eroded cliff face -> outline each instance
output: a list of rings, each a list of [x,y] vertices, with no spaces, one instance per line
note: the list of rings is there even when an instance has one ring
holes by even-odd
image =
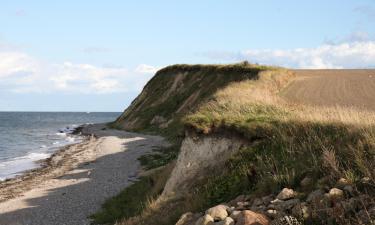
[[[201,136],[202,137],[192,134],[187,135],[182,144],[178,158],[174,169],[164,189],[162,196],[165,197],[175,197],[179,195],[183,195],[193,183],[205,178],[210,172],[210,174],[214,172],[216,168],[220,168],[232,155],[248,144],[249,143],[240,137],[229,135],[220,135],[216,134]]]
[[[148,82],[141,93],[115,122],[113,123],[117,128],[136,131],[155,130],[165,129],[169,127],[175,128],[181,125],[180,119],[185,115],[195,110],[201,104],[208,99],[218,90],[223,88],[233,82],[251,79],[257,79],[258,75],[262,68],[247,64],[233,64],[231,65],[176,65],[167,67],[157,72],[155,76]]]

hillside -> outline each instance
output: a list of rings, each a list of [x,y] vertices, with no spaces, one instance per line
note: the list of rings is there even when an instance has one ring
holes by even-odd
[[[259,72],[271,68],[266,66],[251,65],[245,62],[241,64],[225,65],[173,65],[160,70],[156,74],[146,85],[141,93],[115,122],[113,125],[118,128],[136,131],[156,131],[161,132],[169,127],[174,129],[173,134],[181,130],[181,118],[188,113],[193,111],[203,102],[209,99],[218,90],[228,85],[232,82],[237,82],[257,78]]]
[[[225,66],[201,65],[197,66],[177,65],[159,71],[133,103],[115,123],[117,127],[133,130],[159,132],[170,137],[178,133],[181,140],[176,142],[174,149],[160,150],[155,154],[140,159],[146,169],[150,169],[141,180],[115,198],[108,201],[101,212],[95,215],[96,222],[111,222],[122,218],[121,224],[176,224],[180,225],[209,224],[214,221],[218,224],[241,224],[250,215],[260,215],[265,225],[270,221],[280,221],[290,216],[304,224],[371,224],[375,217],[375,173],[374,169],[375,151],[375,113],[371,110],[341,106],[305,104],[289,99],[301,77],[299,73],[291,70],[251,65],[245,63]],[[208,208],[224,202],[225,214],[222,218],[216,218],[210,210],[200,213]],[[239,218],[229,214],[238,211]],[[351,90],[350,86],[344,90],[343,95]],[[136,209],[130,205],[137,205]]]

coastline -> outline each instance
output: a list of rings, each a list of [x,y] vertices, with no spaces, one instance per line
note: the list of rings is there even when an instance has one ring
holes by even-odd
[[[62,175],[67,170],[74,165],[69,162],[69,157],[79,151],[84,151],[84,146],[93,141],[93,137],[85,137],[81,142],[67,145],[62,147],[54,153],[48,158],[36,161],[36,163],[40,165],[36,168],[24,171],[20,175],[0,181],[0,203],[10,199],[18,196],[24,192],[29,190],[33,188],[36,184],[52,177]]]
[[[83,127],[81,132],[84,137],[82,142],[65,146],[46,159],[41,161],[41,167],[27,171],[23,174],[0,183],[0,224],[21,224],[26,221],[30,224],[37,224],[41,221],[50,224],[60,224],[64,221],[69,224],[90,224],[89,216],[100,208],[102,203],[110,197],[115,195],[132,183],[135,176],[140,172],[141,168],[137,159],[142,155],[151,152],[154,147],[167,145],[162,137],[138,134],[119,130],[112,130],[104,124],[96,124]],[[68,211],[76,209],[80,207],[80,212],[75,214]],[[35,219],[30,215],[42,214]]]

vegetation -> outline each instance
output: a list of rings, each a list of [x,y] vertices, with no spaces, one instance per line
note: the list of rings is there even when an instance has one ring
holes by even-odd
[[[202,183],[198,183],[189,195],[182,199],[166,200],[161,199],[149,202],[148,206],[138,210],[129,209],[131,214],[121,214],[124,220],[118,224],[157,224],[174,224],[181,212],[198,211],[215,204],[230,200],[241,194],[262,194],[275,193],[282,187],[291,187],[298,190],[300,181],[307,176],[312,177],[315,181],[311,189],[331,183],[342,177],[358,185],[358,191],[375,194],[375,178],[374,166],[375,154],[375,114],[368,111],[336,107],[321,107],[317,108],[287,103],[280,98],[279,94],[293,78],[293,73],[284,69],[250,65],[245,63],[225,66],[196,66],[178,65],[162,69],[145,87],[146,92],[155,90],[152,97],[142,94],[117,122],[117,126],[122,126],[122,120],[136,121],[135,130],[158,131],[174,140],[181,140],[183,129],[190,129],[202,135],[229,131],[246,139],[253,143],[227,161],[226,166]],[[140,159],[144,166],[149,169],[168,164],[177,156],[178,141],[172,149],[160,150],[157,155],[147,155]],[[185,74],[178,92],[162,97],[172,86],[175,79],[169,77],[181,72]],[[168,121],[172,120],[168,127],[161,128],[151,123],[155,115],[160,115]],[[190,96],[197,92],[200,93],[196,100],[192,101],[191,105],[179,113],[179,109]],[[369,179],[369,186],[360,186],[359,181],[365,177]],[[146,193],[140,195],[156,197],[158,192]],[[141,184],[140,190],[149,188],[147,182]],[[140,112],[143,104],[150,105],[144,112]],[[135,194],[124,191],[125,199]],[[174,138],[178,132],[181,138]],[[142,203],[146,199],[139,199]],[[112,203],[107,203],[109,208]],[[162,179],[167,179],[168,175]]]

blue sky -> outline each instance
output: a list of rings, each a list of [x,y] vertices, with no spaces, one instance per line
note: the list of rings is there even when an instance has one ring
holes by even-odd
[[[278,65],[295,68],[375,68],[375,0],[285,1],[227,1],[221,0],[191,1],[87,1],[45,1],[37,0],[31,1],[5,0],[0,3],[0,111],[122,111],[140,91],[143,86],[156,70],[164,66],[177,63],[227,63],[245,60],[265,64]]]

